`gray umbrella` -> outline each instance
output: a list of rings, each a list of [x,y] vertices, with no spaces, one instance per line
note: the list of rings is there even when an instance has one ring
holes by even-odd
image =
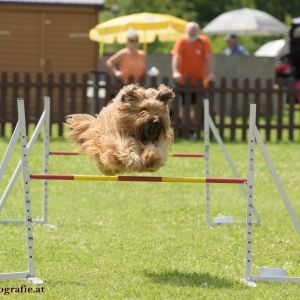
[[[210,35],[224,35],[233,33],[238,35],[259,36],[263,36],[280,35],[288,33],[288,28],[280,21],[269,14],[265,12],[254,9],[245,8],[226,12],[220,15],[213,20],[203,28],[203,33]]]

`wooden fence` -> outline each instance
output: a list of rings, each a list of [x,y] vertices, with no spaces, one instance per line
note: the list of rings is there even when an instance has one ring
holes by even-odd
[[[237,79],[230,81],[223,79],[216,84],[212,84],[206,89],[200,84],[196,87],[187,86],[174,88],[177,97],[170,107],[173,126],[178,137],[188,138],[191,132],[195,132],[199,138],[203,135],[203,98],[208,97],[213,118],[222,138],[227,138],[233,141],[241,140],[245,141],[247,137],[249,106],[250,101],[257,103],[257,124],[267,140],[283,140],[300,141],[300,104],[296,101],[299,91],[295,89],[292,80],[288,86],[271,80],[263,81],[258,79],[253,82],[247,80],[241,81]],[[64,127],[63,123],[66,115],[74,113],[91,113],[98,111],[115,96],[122,85],[113,81],[109,74],[101,72],[81,74],[73,74],[69,76],[62,74],[55,76],[51,74],[45,77],[38,73],[34,78],[28,74],[22,74],[16,73],[11,75],[0,73],[0,137],[11,134],[10,128],[15,127],[17,120],[17,106],[16,99],[20,97],[25,99],[26,116],[29,123],[37,123],[43,108],[43,96],[51,96],[51,124],[58,124],[58,135],[62,136],[64,132]],[[156,78],[147,78],[144,82],[145,87],[156,87],[161,83],[173,85],[169,79],[165,78],[159,83]],[[191,111],[193,106],[196,118],[192,120]],[[184,98],[184,105],[182,106],[182,98]]]

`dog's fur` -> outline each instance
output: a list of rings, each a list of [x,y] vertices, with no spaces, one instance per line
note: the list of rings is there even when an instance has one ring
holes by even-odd
[[[76,143],[80,148],[80,152],[86,154],[96,161],[101,172],[107,175],[113,175],[128,172],[153,172],[158,170],[166,161],[167,157],[167,153],[173,141],[173,131],[170,125],[170,121],[168,105],[170,101],[174,99],[174,94],[170,88],[161,84],[157,90],[152,88],[146,89],[133,84],[124,87],[112,101],[112,102],[102,109],[96,117],[86,114],[75,114],[67,116],[66,123],[69,129],[68,137]]]

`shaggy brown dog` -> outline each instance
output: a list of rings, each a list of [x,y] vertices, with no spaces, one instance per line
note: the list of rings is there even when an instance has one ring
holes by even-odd
[[[102,109],[96,117],[86,114],[75,114],[67,116],[67,125],[70,130],[68,134],[69,138],[79,145],[81,152],[89,156],[96,161],[100,171],[107,175],[113,175],[125,172],[149,172],[157,171],[166,161],[168,151],[173,141],[173,131],[170,126],[170,122],[168,104],[175,96],[171,89],[165,85],[161,85],[157,90],[152,88],[145,89],[136,85],[128,85],[122,89],[111,103]]]

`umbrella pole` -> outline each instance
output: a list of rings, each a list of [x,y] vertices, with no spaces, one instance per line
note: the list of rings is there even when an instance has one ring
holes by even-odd
[[[101,43],[100,41],[100,47],[99,51],[100,57],[103,57],[104,51],[104,43]]]
[[[147,52],[147,44],[145,41],[143,44],[143,50],[146,54]]]
[[[147,41],[146,37],[147,33],[146,34],[146,30],[143,30],[143,39],[144,37],[143,48],[144,52],[147,53],[147,44],[146,39]]]

